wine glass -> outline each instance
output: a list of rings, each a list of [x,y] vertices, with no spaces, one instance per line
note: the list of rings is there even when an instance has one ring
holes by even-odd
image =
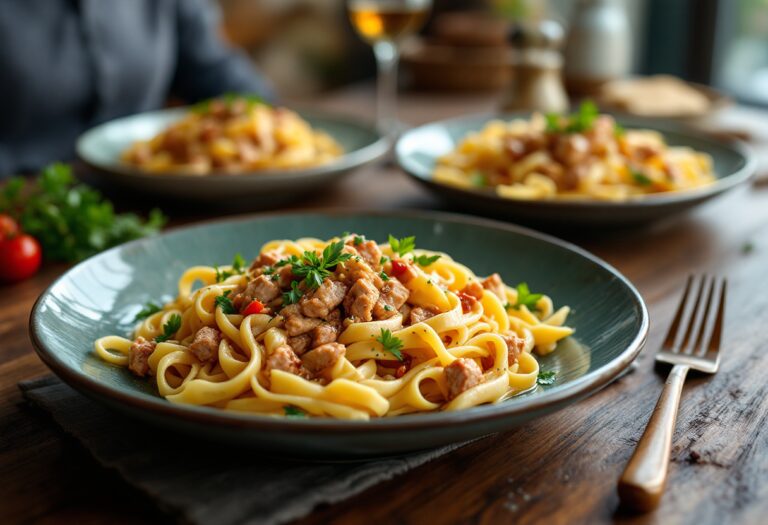
[[[432,4],[432,0],[347,0],[347,6],[352,24],[360,36],[373,47],[378,69],[377,82],[377,121],[380,132],[391,141],[397,136],[400,126],[396,112],[397,82],[397,71],[400,53],[400,45],[404,39],[420,30],[426,20]]]

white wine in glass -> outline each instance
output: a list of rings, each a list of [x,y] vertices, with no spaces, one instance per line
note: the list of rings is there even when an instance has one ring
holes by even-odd
[[[399,47],[403,39],[419,31],[425,22],[431,8],[432,0],[348,0],[347,4],[352,25],[363,39],[372,45],[378,66],[377,87],[377,120],[380,131],[391,140],[395,139],[400,127],[396,113],[397,81],[397,73],[400,51]]]

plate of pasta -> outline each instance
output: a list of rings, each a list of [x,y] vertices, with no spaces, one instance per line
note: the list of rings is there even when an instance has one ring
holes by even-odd
[[[372,126],[343,117],[307,113],[269,104],[253,96],[229,94],[187,107],[162,110],[120,118],[100,125],[86,132],[77,141],[78,156],[99,174],[98,182],[170,197],[220,202],[222,198],[274,203],[314,189],[381,157],[387,151],[387,143]]]
[[[59,279],[36,303],[30,320],[31,336],[39,355],[64,381],[92,397],[136,418],[219,441],[264,447],[300,455],[354,457],[406,452],[468,439],[503,430],[571,403],[610,382],[635,358],[645,340],[649,320],[642,299],[630,283],[608,265],[576,247],[535,232],[490,221],[436,213],[358,213],[350,211],[249,217],[189,227],[121,246],[84,261]]]
[[[480,213],[515,219],[527,219],[552,223],[627,224],[653,220],[684,210],[733,188],[749,179],[754,171],[754,163],[747,149],[739,142],[720,142],[687,130],[679,125],[646,119],[620,118],[598,113],[594,104],[585,101],[575,113],[568,115],[534,113],[469,117],[430,124],[406,132],[396,146],[398,162],[405,171],[418,181],[452,202]]]

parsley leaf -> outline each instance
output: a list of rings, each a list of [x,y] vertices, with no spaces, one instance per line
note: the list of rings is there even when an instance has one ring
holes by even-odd
[[[356,235],[353,239],[353,244],[356,246],[358,246],[364,243],[366,239],[365,240],[365,236],[358,236]]]
[[[554,384],[556,377],[556,373],[553,371],[540,371],[538,375],[536,380],[537,384],[542,385],[550,385]]]
[[[304,293],[299,289],[297,281],[291,281],[291,290],[283,293],[283,304],[288,305],[297,303]]]
[[[389,257],[385,256],[382,256],[380,259],[379,264],[382,265],[383,265],[390,260]]]
[[[383,271],[379,273],[379,275],[384,282],[385,280],[385,282],[390,280],[390,277]]]
[[[524,304],[529,310],[535,309],[537,303],[544,294],[531,294],[527,283],[523,282],[518,284],[516,288],[518,295],[517,302],[513,307],[518,308]]]
[[[402,340],[392,335],[391,331],[387,329],[381,329],[380,336],[375,339],[382,344],[385,350],[389,352],[395,356],[397,360],[402,361],[403,357],[401,351],[403,344]]]
[[[246,271],[245,267],[246,263],[244,259],[240,253],[237,253],[234,257],[233,261],[231,265],[231,270],[221,271],[219,267],[215,267],[216,275],[216,282],[220,282],[224,281],[233,275],[242,274]]]
[[[288,264],[293,264],[298,263],[299,259],[296,255],[292,255],[288,258],[279,260],[274,265],[274,267],[278,268],[284,266]]]
[[[398,253],[401,257],[415,249],[415,236],[411,236],[399,239],[396,238],[390,234],[388,237],[388,241],[393,252]]]
[[[227,290],[223,295],[215,297],[215,304],[222,309],[223,314],[234,314],[238,313],[231,300],[228,296],[229,296],[232,290]]]
[[[137,321],[145,319],[158,312],[162,310],[161,306],[155,303],[151,302],[147,302],[141,310],[135,315],[134,321]]]
[[[546,123],[546,131],[549,133],[581,133],[590,130],[593,126],[595,121],[599,115],[597,106],[591,100],[585,100],[580,106],[576,113],[566,116],[562,116],[555,113],[549,113],[545,115]],[[564,119],[567,123],[563,126]]]
[[[324,248],[321,258],[315,252],[305,251],[302,259],[298,259],[292,263],[292,273],[298,277],[303,278],[306,285],[312,289],[318,288],[326,277],[330,276],[330,273],[337,265],[350,259],[352,255],[348,253],[341,253],[345,245],[343,240],[330,244]]]
[[[654,182],[647,175],[639,171],[630,171],[634,181],[639,184],[645,186],[649,186]]]
[[[22,229],[40,242],[46,260],[74,262],[121,243],[158,232],[166,220],[159,210],[153,210],[146,221],[133,214],[119,214],[115,212],[112,203],[104,198],[100,192],[87,185],[77,183],[68,164],[56,163],[45,167],[38,179],[26,181],[22,178],[11,178],[0,193],[0,211],[17,219]]]
[[[436,262],[442,255],[437,255],[429,256],[425,255],[415,256],[413,258],[414,261],[421,266],[426,267]]]
[[[284,409],[285,416],[289,417],[306,418],[307,416],[306,412],[300,408],[292,405],[287,405],[283,407]]]
[[[470,184],[474,187],[484,187],[488,185],[486,176],[483,172],[475,170],[471,173],[470,178]]]
[[[182,320],[180,314],[173,314],[169,319],[163,326],[163,334],[155,337],[155,342],[163,342],[173,337],[176,333],[180,329]]]

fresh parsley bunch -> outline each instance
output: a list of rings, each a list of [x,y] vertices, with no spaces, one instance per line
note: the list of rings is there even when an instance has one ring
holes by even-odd
[[[577,112],[569,116],[564,116],[554,113],[545,114],[547,124],[546,131],[552,133],[581,133],[590,130],[599,115],[597,106],[591,100],[585,100],[580,106]]]
[[[102,197],[100,192],[84,184],[76,184],[69,165],[60,163],[47,166],[35,182],[27,182],[21,177],[10,179],[0,194],[0,211],[17,218],[24,231],[35,237],[42,244],[44,257],[49,260],[74,262],[121,243],[155,233],[163,226],[166,220],[159,210],[153,210],[146,221],[131,213],[121,214],[115,213],[112,203]]]

